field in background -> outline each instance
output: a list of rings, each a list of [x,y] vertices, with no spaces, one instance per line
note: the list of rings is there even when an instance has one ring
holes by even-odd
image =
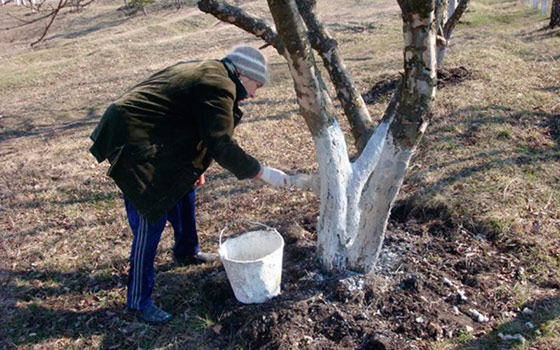
[[[222,57],[233,45],[241,43],[260,45],[260,41],[197,10],[190,0],[177,9],[174,2],[153,4],[147,16],[125,16],[118,1],[99,1],[79,15],[69,13],[55,23],[46,40],[32,49],[28,46],[42,32],[42,23],[0,32],[0,312],[0,349],[169,349],[217,349],[228,343],[234,348],[257,348],[257,343],[239,339],[236,330],[227,329],[226,319],[207,302],[201,282],[219,266],[175,268],[171,260],[172,233],[166,228],[156,261],[158,271],[155,301],[175,314],[172,324],[160,328],[138,323],[124,311],[127,262],[131,239],[119,191],[105,174],[108,165],[98,164],[88,152],[90,135],[105,107],[127,89],[154,72],[178,61]],[[365,338],[396,339],[415,348],[452,349],[559,349],[560,338],[560,31],[543,30],[549,20],[516,1],[475,0],[454,35],[444,67],[463,67],[470,73],[467,80],[438,90],[433,120],[417,151],[392,216],[388,243],[375,280],[373,306],[387,294],[398,294],[400,282],[415,273],[439,281],[449,265],[457,272],[455,283],[488,308],[491,323],[455,325],[452,332],[418,333],[408,323],[402,333],[396,328],[399,318],[431,318],[421,306],[414,315],[379,314],[364,323],[374,324]],[[292,173],[312,171],[317,167],[311,137],[299,113],[287,67],[271,47],[264,50],[271,67],[271,83],[260,91],[257,99],[244,103],[245,118],[235,133],[242,147],[264,163]],[[320,0],[320,11],[341,48],[358,87],[365,93],[378,82],[396,75],[402,68],[402,34],[397,2],[378,0]],[[217,234],[226,223],[239,219],[258,220],[280,228],[294,225],[306,228],[310,235],[302,240],[312,242],[318,206],[315,194],[276,190],[248,181],[240,182],[215,164],[208,172],[208,183],[199,193],[199,225],[204,249],[217,250]],[[0,29],[19,23],[10,14],[28,18],[26,10],[12,6],[0,6]],[[303,349],[321,345],[335,340],[310,330],[296,345]],[[265,1],[236,1],[248,11],[268,18]],[[380,118],[389,98],[383,98],[368,107],[376,119]],[[525,345],[501,340],[499,333],[524,335]],[[288,261],[284,264],[286,281],[296,281]],[[240,306],[240,313],[257,313],[261,310]],[[442,302],[426,294],[427,304]],[[460,277],[475,275],[476,283]],[[449,252],[432,248],[449,246]]]

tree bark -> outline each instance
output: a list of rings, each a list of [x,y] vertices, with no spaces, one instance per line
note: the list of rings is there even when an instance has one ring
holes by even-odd
[[[452,14],[442,27],[441,37],[438,37],[437,48],[437,67],[441,69],[445,55],[446,50],[449,44],[452,33],[461,18],[465,12],[469,4],[470,0],[461,0],[458,5],[455,9]]]
[[[204,12],[209,13],[224,22],[230,23],[260,38],[270,45],[276,48],[279,53],[282,54],[283,48],[276,33],[268,24],[265,20],[253,16],[242,9],[228,4],[222,1],[216,0],[199,0],[198,5],[199,9]]]
[[[552,4],[551,15],[550,19],[549,28],[552,29],[560,26],[560,0],[553,0]]]
[[[334,85],[339,100],[351,127],[351,131],[354,137],[357,149],[361,152],[364,147],[371,133],[371,127],[372,121],[361,94],[357,90],[340,54],[336,40],[330,34],[326,28],[318,18],[316,12],[316,0],[297,0],[296,2],[300,13],[308,29],[312,47],[319,53]]]
[[[352,269],[367,272],[371,271],[377,262],[383,242],[391,207],[401,186],[413,152],[424,133],[431,117],[431,105],[435,95],[437,62],[436,49],[437,25],[434,1],[400,0],[403,21],[404,51],[404,76],[399,90],[386,112],[380,127],[385,123],[390,123],[389,130],[383,144],[376,166],[361,195],[360,209],[361,213],[358,232],[347,252],[348,267]]]
[[[337,168],[338,172],[334,175],[331,169],[322,169],[320,161],[321,187],[321,213],[318,228],[318,252],[326,269],[350,269],[367,273],[372,271],[380,254],[391,207],[402,184],[405,173],[415,148],[424,133],[431,116],[431,105],[436,89],[436,50],[437,22],[435,16],[435,1],[400,1],[403,13],[404,57],[404,75],[402,85],[389,106],[382,121],[368,142],[364,151],[348,170],[344,168]],[[319,160],[326,153],[324,149],[317,149]]]

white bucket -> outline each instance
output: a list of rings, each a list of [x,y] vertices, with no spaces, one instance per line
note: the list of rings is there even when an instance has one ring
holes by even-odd
[[[262,303],[280,293],[284,241],[281,235],[275,230],[265,225],[258,223],[268,229],[247,232],[235,238],[228,239],[222,245],[222,236],[227,227],[220,232],[220,241],[219,254],[235,296],[237,300],[245,304]]]

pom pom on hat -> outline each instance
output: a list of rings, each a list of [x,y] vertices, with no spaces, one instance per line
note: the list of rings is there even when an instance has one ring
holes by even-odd
[[[236,47],[225,56],[227,57],[242,74],[255,81],[264,85],[268,81],[267,64],[266,59],[264,56],[259,50],[246,45]]]

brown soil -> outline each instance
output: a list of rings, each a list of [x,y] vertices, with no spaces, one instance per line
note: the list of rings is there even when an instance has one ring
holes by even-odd
[[[379,99],[388,95],[396,88],[401,79],[401,74],[397,74],[388,77],[374,84],[370,90],[362,95],[366,103],[371,104],[378,102]],[[446,68],[439,69],[437,73],[437,87],[442,88],[448,85],[452,85],[460,83],[471,77],[472,73],[463,66],[459,67],[446,69]]]
[[[424,341],[456,336],[462,332],[487,333],[491,327],[474,319],[469,310],[473,309],[494,320],[508,313],[519,313],[520,309],[512,304],[513,297],[511,292],[495,293],[501,284],[525,279],[517,258],[499,252],[507,248],[463,230],[453,237],[446,237],[438,233],[449,234],[450,229],[440,230],[446,223],[438,218],[416,217],[403,223],[393,220],[389,227],[382,258],[375,276],[348,273],[327,273],[322,271],[314,253],[314,223],[308,218],[280,229],[286,241],[281,295],[261,305],[244,305],[236,301],[223,268],[209,276],[204,283],[206,305],[220,323],[207,332],[214,333],[217,347],[224,348],[233,344],[241,344],[246,349],[418,349]],[[412,339],[423,339],[419,342],[411,342]]]

